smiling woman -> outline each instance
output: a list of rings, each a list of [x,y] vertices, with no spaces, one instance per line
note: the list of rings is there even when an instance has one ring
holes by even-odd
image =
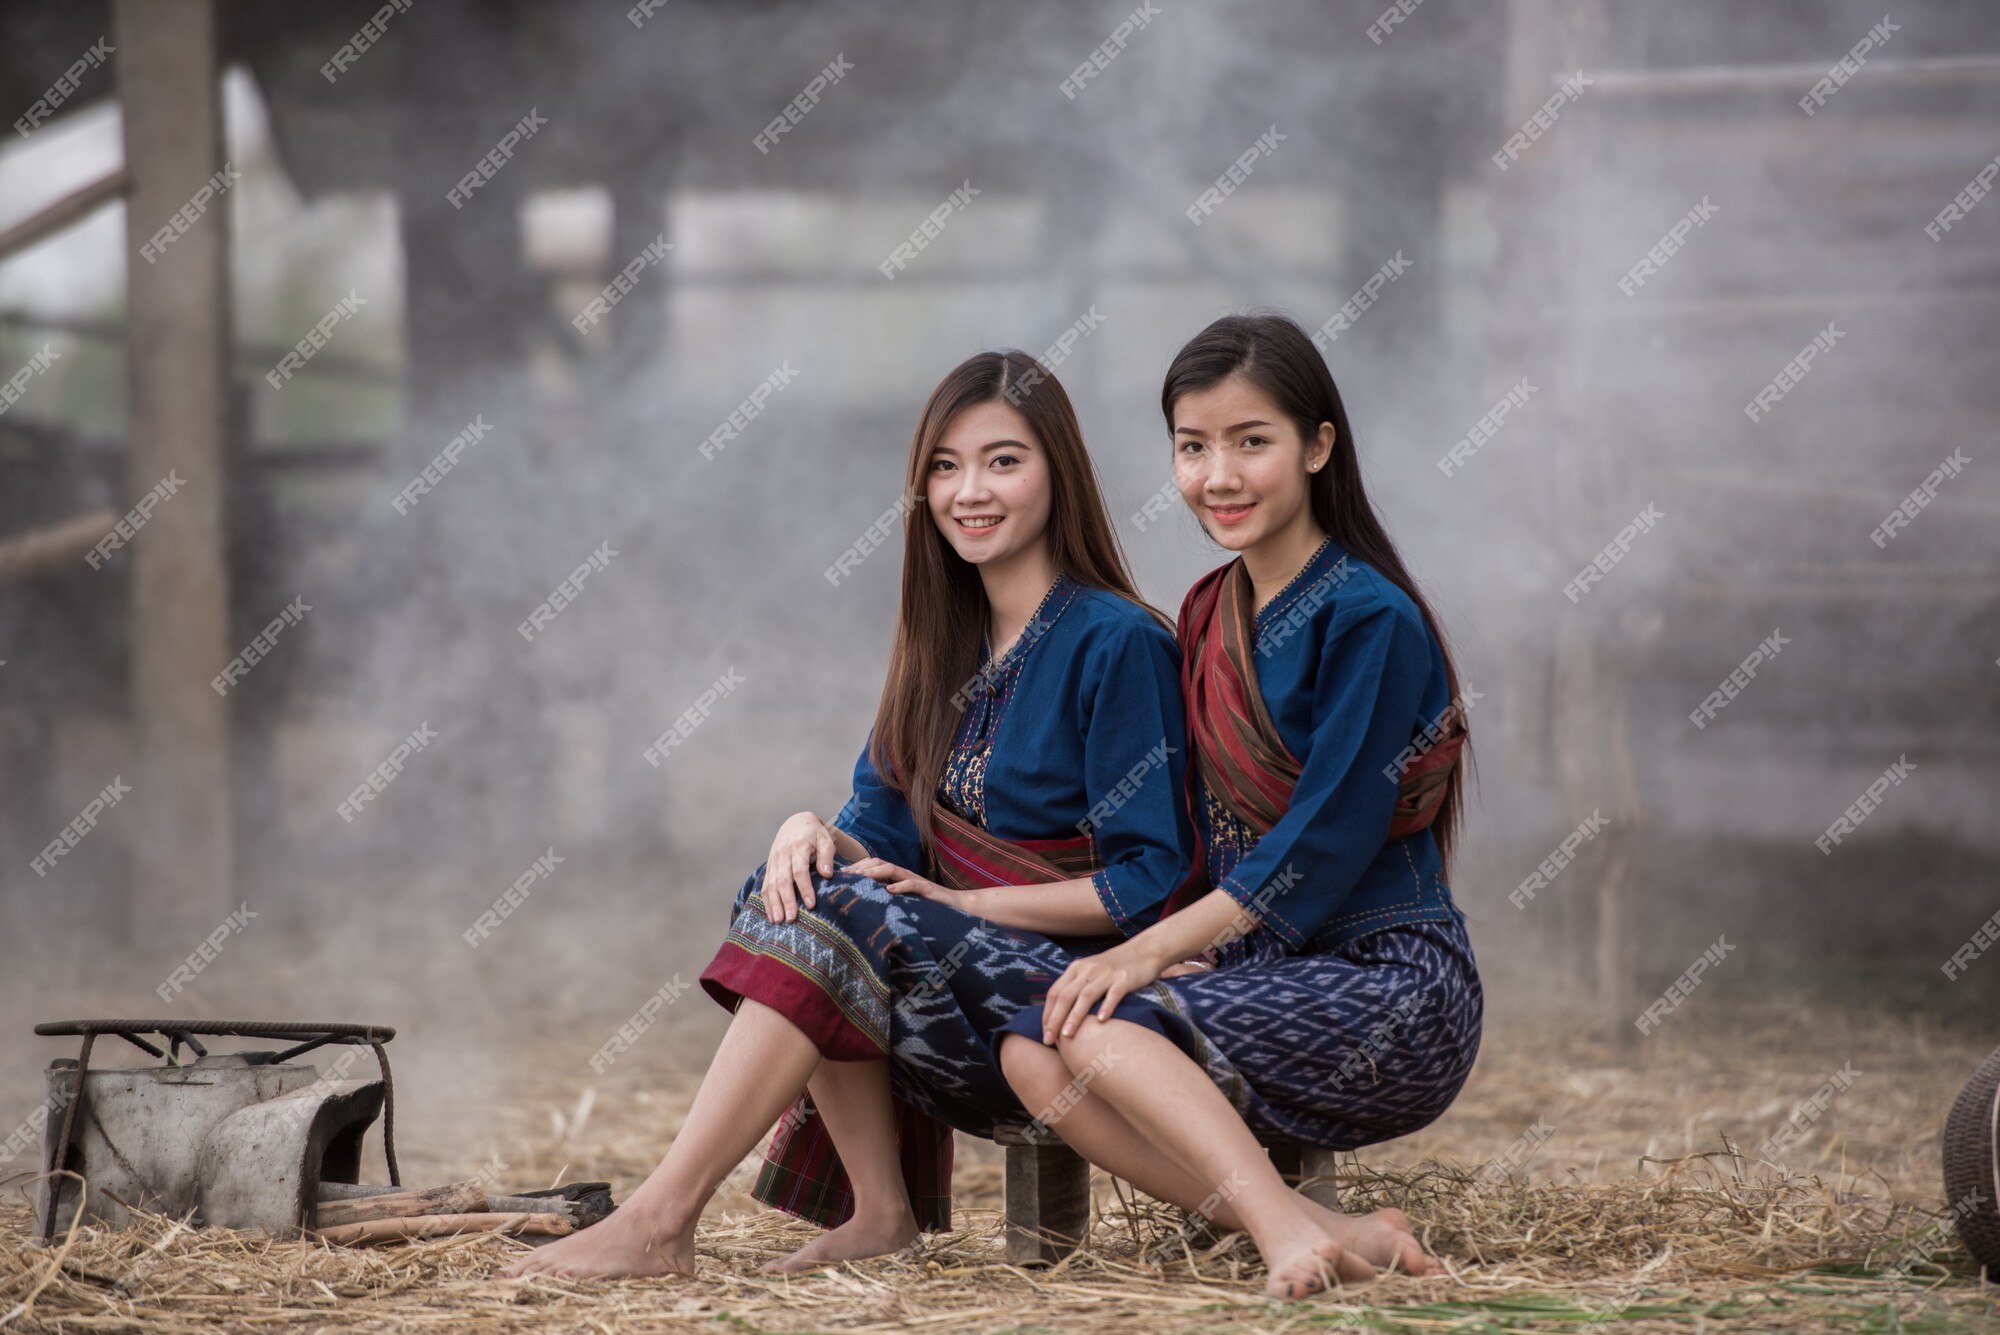
[[[998,1026],[1084,954],[1144,928],[1188,873],[1194,831],[1183,801],[1187,744],[1172,623],[1137,597],[1070,404],[1060,384],[1026,353],[984,352],[957,366],[929,397],[911,444],[903,492],[915,518],[906,527],[900,609],[875,724],[854,768],[852,797],[830,823],[811,811],[791,816],[734,900],[727,936],[701,982],[734,1016],[686,1122],[659,1166],[614,1216],[517,1262],[512,1271],[621,1276],[692,1268],[694,1223],[709,1195],[775,1121],[779,1126],[753,1194],[832,1230],[771,1268],[788,1269],[889,1251],[949,1222],[952,1128],[980,1135],[1029,1115],[1005,1079],[994,1046]]]
[[[1034,435],[1019,411],[1001,400],[971,405],[962,411],[931,451],[924,488],[927,504],[940,530],[950,535],[951,545],[960,557],[1002,576],[1020,565],[1038,549],[1051,509],[1051,461],[1045,449],[1019,438]],[[1046,572],[1047,552],[1041,551],[1040,573]]]
[[[1274,1296],[1298,1297],[1324,1278],[1365,1279],[1379,1266],[1438,1272],[1398,1211],[1318,1216],[1282,1180],[1255,1135],[1344,1150],[1411,1133],[1439,1117],[1464,1085],[1479,1045],[1484,997],[1462,918],[1443,879],[1458,817],[1462,731],[1456,672],[1443,641],[1367,500],[1345,412],[1329,371],[1302,328],[1281,316],[1218,319],[1176,355],[1162,394],[1180,494],[1214,540],[1238,557],[1196,581],[1179,616],[1198,840],[1194,871],[1159,921],[1128,941],[1070,966],[1042,1004],[1019,1010],[1000,1035],[1004,1069],[1028,1102],[1094,1075],[1055,1130],[1089,1159],[1122,1176],[1141,1166],[1199,1183],[1241,1183],[1230,1204],[1263,1251]],[[1200,952],[1215,969],[1174,977],[1165,966]]]

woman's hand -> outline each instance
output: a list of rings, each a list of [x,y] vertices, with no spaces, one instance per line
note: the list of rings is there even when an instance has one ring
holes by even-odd
[[[945,887],[880,858],[870,857],[850,863],[850,870],[881,883],[891,894],[913,894],[925,899],[965,910],[964,893]]]
[[[1189,960],[1173,964],[1160,971],[1158,977],[1162,979],[1182,976],[1186,974],[1208,972],[1213,971],[1213,964],[1205,961]]]
[[[1162,965],[1136,937],[1094,955],[1076,959],[1048,991],[1043,1010],[1043,1043],[1052,1045],[1058,1036],[1073,1036],[1079,1024],[1088,1018],[1095,1003],[1099,1020],[1109,1017],[1121,998],[1162,976]]]
[[[769,922],[796,921],[801,903],[808,909],[817,903],[811,875],[816,870],[823,877],[833,874],[836,841],[825,822],[812,812],[804,810],[788,818],[778,830],[765,865],[763,900]]]

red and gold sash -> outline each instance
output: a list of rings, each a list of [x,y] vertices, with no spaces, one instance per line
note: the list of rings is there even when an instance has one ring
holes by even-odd
[[[1185,907],[1211,890],[1199,809],[1193,809],[1197,782],[1237,819],[1261,838],[1287,812],[1302,766],[1283,741],[1261,693],[1255,664],[1254,589],[1241,557],[1199,578],[1184,599],[1177,624],[1182,653],[1182,682],[1194,759],[1188,770],[1188,788],[1197,844],[1191,875],[1170,897],[1165,912]],[[1428,827],[1435,819],[1467,735],[1457,708],[1450,708],[1427,748],[1404,769],[1387,838],[1402,838]]]
[[[937,882],[951,889],[976,889],[996,886],[1041,884],[1089,876],[1101,868],[1092,837],[1085,835],[1051,839],[1012,841],[999,837],[969,821],[940,801],[933,804],[932,820],[934,841],[933,868]]]

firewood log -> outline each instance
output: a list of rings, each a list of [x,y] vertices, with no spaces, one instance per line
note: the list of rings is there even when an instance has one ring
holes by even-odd
[[[425,1189],[403,1190],[345,1200],[321,1201],[318,1206],[317,1224],[320,1229],[388,1218],[460,1214],[487,1210],[485,1189],[476,1182],[468,1181]]]
[[[559,1214],[577,1223],[581,1209],[576,1203],[557,1197],[538,1197],[489,1194],[486,1199],[486,1209],[490,1211]]]
[[[327,1242],[342,1245],[356,1245],[477,1232],[501,1232],[516,1235],[562,1236],[574,1231],[573,1225],[563,1216],[547,1213],[512,1212],[508,1213],[482,1212],[411,1216],[370,1220],[317,1230],[318,1237]]]

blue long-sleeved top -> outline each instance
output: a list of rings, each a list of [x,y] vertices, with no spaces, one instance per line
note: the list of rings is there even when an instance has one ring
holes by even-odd
[[[1192,865],[1193,833],[1184,798],[1187,741],[1177,642],[1145,609],[1122,597],[1061,576],[1016,643],[996,661],[981,653],[987,688],[972,691],[938,797],[997,837],[1015,841],[1093,835],[1102,868],[1091,879],[1117,931],[1128,936],[1152,922]],[[921,874],[928,865],[904,794],[875,769],[865,743],[854,769],[853,794],[833,822],[876,856]]]
[[[1259,691],[1288,749],[1302,766],[1285,815],[1260,839],[1195,783],[1210,880],[1250,910],[1286,953],[1320,953],[1378,928],[1420,921],[1463,921],[1442,878],[1442,862],[1431,830],[1386,841],[1403,767],[1449,703],[1443,651],[1412,600],[1374,568],[1329,538],[1297,577],[1254,617],[1252,643]]]

